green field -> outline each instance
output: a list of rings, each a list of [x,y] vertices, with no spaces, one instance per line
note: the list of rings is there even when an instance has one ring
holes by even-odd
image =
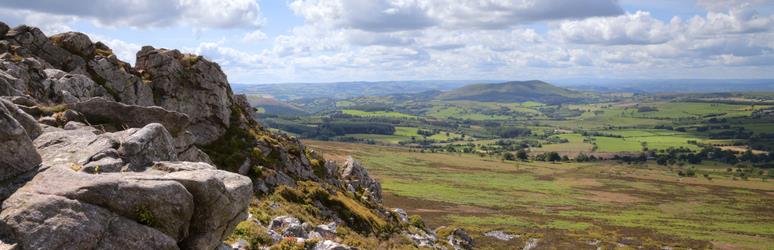
[[[377,142],[388,144],[397,144],[402,141],[407,142],[411,142],[413,137],[415,141],[423,140],[426,139],[422,136],[417,133],[418,128],[410,127],[395,127],[395,133],[392,135],[364,134],[349,134],[345,135],[348,136],[360,139],[366,139],[373,140]],[[457,138],[461,136],[459,134],[453,133],[440,132],[426,138],[428,140],[440,141],[444,141],[448,140],[452,138]]]
[[[390,111],[365,111],[349,109],[345,109],[341,111],[344,112],[342,113],[349,115],[363,117],[379,117],[400,118],[415,118],[417,117],[413,115]]]
[[[587,153],[592,151],[592,145],[584,142],[584,137],[579,134],[562,134],[557,137],[567,139],[570,141],[568,143],[552,144],[546,144],[539,148],[534,148],[532,152],[559,152],[565,154],[573,154],[583,152]]]
[[[734,180],[726,174],[724,165],[703,164],[695,167],[700,174],[708,174],[713,180],[702,177],[680,178],[676,175],[676,169],[652,165],[629,167],[611,162],[575,163],[513,162],[466,154],[432,153],[418,153],[399,148],[340,143],[309,141],[309,145],[323,151],[329,157],[335,159],[351,154],[365,163],[370,173],[379,179],[386,194],[385,203],[389,206],[406,208],[410,213],[421,215],[430,226],[453,224],[465,227],[481,249],[500,249],[522,244],[529,238],[541,239],[542,243],[561,249],[582,246],[610,249],[632,244],[643,246],[647,249],[659,249],[663,247],[703,249],[770,249],[774,244],[774,183],[751,179],[746,181]],[[522,236],[509,242],[493,240],[482,235],[491,230],[501,230]],[[578,135],[563,135],[573,143],[578,140]],[[592,246],[588,242],[600,242]]]
[[[462,119],[483,121],[490,120],[517,120],[524,119],[528,117],[533,118],[542,117],[540,112],[534,108],[542,106],[542,104],[534,102],[518,103],[499,103],[485,102],[463,101],[456,101],[440,102],[436,101],[430,110],[424,116],[440,119]],[[504,115],[506,113],[509,115]]]

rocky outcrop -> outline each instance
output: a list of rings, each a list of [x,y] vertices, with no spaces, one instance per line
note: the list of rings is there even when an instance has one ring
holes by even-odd
[[[154,167],[142,172],[123,173],[89,174],[60,167],[52,167],[40,173],[4,202],[0,216],[0,225],[12,239],[25,249],[50,249],[55,248],[102,249],[106,246],[119,246],[129,241],[134,249],[175,249],[179,246],[188,249],[213,249],[236,224],[246,217],[244,212],[252,192],[250,180],[246,177],[220,171],[209,165],[159,162],[179,167]],[[82,223],[72,221],[83,216],[89,217]],[[73,213],[55,214],[70,209]]]
[[[223,136],[225,132],[231,125],[233,94],[230,88],[225,75],[218,65],[199,56],[187,55],[175,50],[157,49],[146,45],[137,55],[136,67],[153,90],[154,103],[168,110],[172,110],[186,114],[191,118],[191,125],[188,129],[195,135],[196,143],[201,145],[208,144]]]
[[[321,217],[314,225],[291,217],[275,218],[266,229],[276,244],[288,236],[313,245],[313,249],[352,249],[343,244],[339,231],[370,237],[383,236],[385,228],[408,230],[421,239],[417,246],[436,248],[436,234],[409,224],[406,213],[396,215],[382,205],[381,188],[360,163],[351,158],[342,165],[328,161],[293,137],[271,133],[252,119],[255,115],[245,96],[233,94],[226,77],[218,65],[200,56],[146,46],[137,55],[136,68],[118,59],[108,47],[79,32],[69,32],[46,37],[39,29],[23,25],[13,28],[0,23],[0,147],[0,249],[7,246],[28,249],[215,249],[245,218],[255,189],[259,196],[274,193],[296,197],[308,214],[300,218]],[[289,188],[305,186],[315,194],[295,193]]]
[[[237,224],[246,218],[246,209],[253,194],[251,181],[248,177],[220,170],[209,164],[209,157],[194,145],[198,142],[206,142],[218,137],[229,127],[233,97],[222,72],[204,59],[191,69],[171,72],[186,84],[190,81],[197,85],[165,86],[158,93],[159,105],[155,101],[151,80],[144,82],[140,73],[125,62],[118,60],[104,44],[93,42],[83,33],[70,32],[47,37],[36,27],[21,26],[11,29],[0,22],[0,97],[0,154],[0,240],[3,246],[13,246],[24,249],[214,249],[227,237]],[[215,120],[208,116],[203,117],[202,112],[216,116],[220,122],[206,123]],[[197,125],[192,128],[190,114],[196,114]],[[196,94],[177,95],[176,91]],[[154,69],[164,70],[163,64]],[[179,159],[201,162],[184,162]]]
[[[346,161],[340,171],[340,175],[345,184],[347,189],[355,193],[362,193],[362,196],[368,200],[374,201],[377,203],[382,203],[381,188],[380,183],[371,178],[368,174],[366,169],[356,160],[350,156]]]
[[[313,249],[325,249],[348,250],[353,248],[347,246],[336,242],[336,228],[337,224],[333,222],[326,224],[322,224],[312,227],[308,222],[301,223],[297,218],[290,216],[280,216],[271,220],[267,228],[268,232],[274,242],[277,243],[284,238],[290,237],[295,238],[297,242],[305,242],[311,240],[317,241]]]
[[[24,129],[7,111],[8,102],[2,101],[2,110],[4,131],[13,132],[1,138],[13,143],[2,143],[17,150],[26,148],[27,152],[3,158],[12,169],[3,168],[3,177],[11,178],[16,174],[34,169],[39,163],[43,166],[42,170],[4,201],[0,215],[0,237],[5,242],[11,242],[25,249],[50,249],[55,248],[100,249],[122,247],[133,249],[211,249],[217,246],[246,215],[245,209],[252,195],[252,183],[247,177],[218,170],[207,163],[165,162],[177,158],[172,137],[161,124],[151,123],[142,128],[96,135],[89,129],[49,129],[32,142]],[[119,169],[132,171],[119,173]]]

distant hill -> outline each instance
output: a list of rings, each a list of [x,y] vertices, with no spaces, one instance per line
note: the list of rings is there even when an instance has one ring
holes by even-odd
[[[263,113],[275,115],[286,116],[294,116],[307,115],[308,113],[302,109],[294,105],[277,99],[272,97],[268,97],[256,95],[248,95],[248,101],[252,107],[263,109]]]
[[[469,81],[463,80],[459,81],[437,80],[431,81],[393,81],[371,82],[344,82],[322,83],[289,83],[267,84],[231,84],[236,93],[263,95],[269,95],[281,100],[288,101],[292,100],[307,99],[329,98],[339,100],[367,96],[384,96],[396,94],[409,94],[420,93],[430,91],[443,91],[450,90],[474,83],[493,83],[499,81],[483,80]]]
[[[557,84],[563,87],[580,91],[588,91],[602,93],[622,92],[639,93],[718,93],[741,92],[774,92],[774,79],[647,79],[643,80],[621,79],[590,79],[586,80],[560,80]]]
[[[463,100],[489,102],[517,102],[534,101],[551,104],[571,102],[579,102],[588,97],[583,93],[558,87],[542,81],[534,80],[530,81],[516,81],[494,84],[475,84],[466,86],[446,92],[440,94],[437,98],[443,100]]]

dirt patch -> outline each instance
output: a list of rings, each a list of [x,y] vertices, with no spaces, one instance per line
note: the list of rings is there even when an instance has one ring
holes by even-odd
[[[540,175],[542,176],[538,176],[534,179],[538,180],[545,181],[553,181],[557,178],[552,177],[554,176],[546,175]]]
[[[740,247],[730,243],[720,242],[712,242],[714,248],[721,250],[728,250],[743,249]]]
[[[588,194],[578,198],[585,200],[603,202],[626,203],[634,203],[646,201],[643,199],[638,197],[623,193],[610,192],[602,191],[584,191]]]

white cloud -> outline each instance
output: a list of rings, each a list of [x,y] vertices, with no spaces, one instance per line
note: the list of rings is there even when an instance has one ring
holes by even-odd
[[[443,0],[439,1],[425,1],[429,14],[442,22],[445,27],[474,27],[490,29],[499,29],[539,21],[570,19],[581,19],[590,17],[618,15],[624,13],[616,0],[575,0],[571,1],[557,0]]]
[[[67,1],[53,0],[25,0],[23,1],[0,1],[0,8],[23,10],[62,16],[93,19],[99,25],[115,27],[136,27],[140,28],[153,27],[161,27],[175,25],[183,25],[198,28],[259,28],[264,22],[259,5],[253,0],[102,0],[98,1],[84,0],[71,0]]]
[[[576,21],[568,21],[562,22],[554,33],[567,42],[587,44],[602,44],[613,45],[636,44],[654,44],[663,43],[671,40],[677,31],[676,26],[680,24],[680,19],[673,19],[669,25],[657,19],[653,18],[649,12],[638,11],[635,13],[627,13],[623,15],[615,17],[606,17],[592,18]]]
[[[700,6],[704,8],[709,11],[718,12],[724,12],[732,8],[758,7],[763,6],[774,7],[774,2],[767,0],[697,0],[696,3]]]
[[[259,42],[264,40],[267,39],[267,35],[263,32],[260,30],[254,30],[256,31],[249,32],[244,35],[241,40],[241,41],[246,43],[255,42]]]
[[[3,18],[2,22],[7,22],[8,25],[13,26],[24,24],[40,28],[44,33],[48,35],[60,33],[72,30],[67,24],[76,20],[77,18],[71,16],[53,15],[30,11],[22,10],[17,10],[2,8],[0,8],[0,14]]]
[[[774,15],[760,15],[755,9],[749,8],[743,8],[733,7],[725,13],[721,12],[710,12],[704,17],[695,16],[688,21],[686,31],[696,35],[710,35],[734,33],[749,33],[762,32],[771,30],[774,25]]]
[[[774,59],[774,19],[770,10],[757,8],[772,1],[698,0],[707,11],[694,17],[682,18],[664,18],[662,13],[639,11],[624,13],[615,0],[346,0],[287,0],[289,8],[305,22],[279,35],[267,35],[261,29],[264,22],[258,4],[253,0],[216,1],[212,0],[114,0],[91,2],[81,1],[31,0],[0,3],[0,15],[10,23],[26,23],[41,26],[47,31],[65,32],[77,20],[92,20],[100,26],[137,27],[183,26],[215,32],[201,32],[200,41],[160,40],[167,47],[181,42],[185,52],[200,54],[220,64],[232,82],[262,82],[426,79],[540,79],[555,77],[602,75],[606,77],[663,74],[669,76],[733,74],[738,71],[757,76],[770,74]],[[141,45],[92,35],[93,40],[102,40],[112,48],[121,59],[131,62]],[[224,35],[223,29],[241,29]],[[120,32],[132,33],[135,29],[120,29]]]
[[[302,16],[309,23],[318,24],[376,32],[386,32],[406,30],[415,30],[438,26],[449,28],[475,28],[498,29],[532,22],[550,20],[588,18],[586,17],[616,15],[623,12],[616,0],[576,0],[572,1],[552,0],[396,0],[376,0],[372,1],[352,0],[294,0],[288,5],[296,14]]]

